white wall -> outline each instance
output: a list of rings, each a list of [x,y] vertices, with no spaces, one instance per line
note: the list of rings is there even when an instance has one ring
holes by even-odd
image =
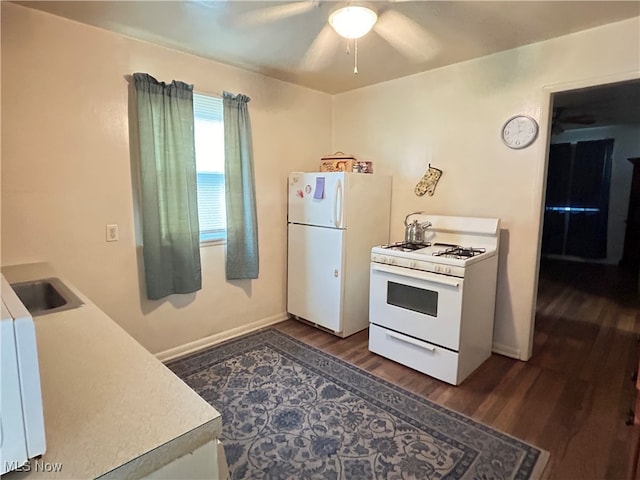
[[[640,156],[640,125],[613,125],[604,127],[585,128],[568,130],[551,138],[551,143],[575,143],[580,141],[610,139],[614,139],[614,147],[612,155],[612,161],[607,236],[607,256],[603,263],[616,264],[622,259],[630,189],[633,166],[627,159]],[[629,108],[638,108],[637,106],[629,105]]]
[[[320,157],[331,151],[331,124],[332,98],[328,95],[67,20],[2,1],[2,265],[46,260],[154,354],[204,338],[285,317],[286,302],[286,176],[289,171],[317,168]],[[203,289],[195,295],[175,295],[164,301],[149,301],[141,294],[134,228],[133,196],[130,164],[128,76],[135,72],[146,72],[163,81],[180,80],[194,85],[197,92],[219,94],[224,90],[246,94],[252,98],[249,106],[253,130],[259,232],[260,278],[254,281],[226,282],[224,275],[224,246],[202,247]],[[105,225],[114,223],[120,226],[120,242],[105,243]]]
[[[550,91],[574,88],[585,82],[600,83],[598,77],[640,76],[640,20],[636,18],[617,23],[337,95],[334,99],[334,148],[375,162],[376,172],[393,174],[392,238],[402,239],[402,219],[409,211],[422,210],[436,214],[500,217],[502,226],[494,346],[494,350],[526,360],[530,355],[533,312],[537,279],[540,230],[548,139]],[[500,140],[500,130],[506,119],[517,113],[529,114],[540,121],[541,135],[532,146],[519,151],[507,149]],[[444,171],[433,197],[417,197],[412,191],[430,163]]]

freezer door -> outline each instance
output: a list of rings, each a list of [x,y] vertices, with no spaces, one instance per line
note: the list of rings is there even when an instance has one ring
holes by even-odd
[[[287,312],[336,332],[342,332],[343,284],[343,276],[344,264],[343,259],[345,230],[303,225],[288,224],[288,285]]]
[[[345,190],[346,173],[342,172],[312,173],[294,172],[289,175],[288,182],[288,222],[294,223],[335,228],[346,228],[345,203],[346,199]]]

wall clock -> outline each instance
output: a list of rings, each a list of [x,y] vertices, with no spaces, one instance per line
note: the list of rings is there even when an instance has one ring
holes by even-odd
[[[538,131],[538,125],[535,119],[526,115],[516,115],[507,120],[502,129],[501,135],[503,143],[510,148],[515,149],[522,149],[532,144],[537,137]]]

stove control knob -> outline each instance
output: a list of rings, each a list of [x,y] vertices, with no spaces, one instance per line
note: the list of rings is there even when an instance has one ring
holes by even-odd
[[[437,264],[434,268],[435,273],[436,272],[440,272],[441,271],[441,267],[438,265]]]
[[[416,269],[417,265],[417,262],[413,261],[410,261],[409,264],[409,268]]]
[[[444,272],[444,273],[449,274],[451,273],[451,268],[449,267],[445,267]]]

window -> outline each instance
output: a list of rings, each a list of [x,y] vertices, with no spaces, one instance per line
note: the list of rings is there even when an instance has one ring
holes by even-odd
[[[194,127],[197,179],[198,212],[200,228],[200,242],[219,240],[226,238],[225,182],[224,173],[224,131],[222,99],[198,94],[194,94]]]

